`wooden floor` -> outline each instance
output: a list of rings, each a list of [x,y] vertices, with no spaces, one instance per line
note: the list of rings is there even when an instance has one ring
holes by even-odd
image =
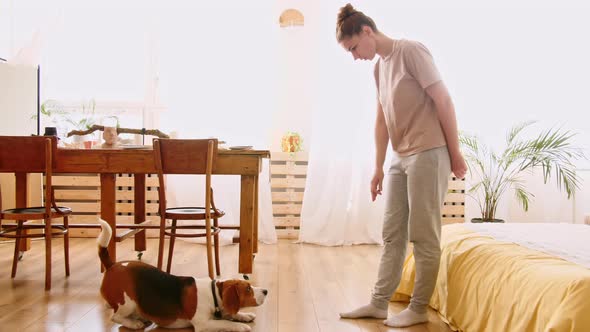
[[[260,245],[254,264],[254,272],[250,277],[253,284],[269,289],[267,300],[261,307],[246,310],[258,314],[251,330],[260,332],[289,331],[317,332],[332,331],[338,332],[359,331],[451,332],[449,328],[437,316],[433,311],[429,311],[430,322],[405,329],[386,328],[378,319],[345,320],[339,319],[338,313],[367,303],[376,273],[380,250],[378,246],[328,247],[295,244],[282,239],[278,245]],[[55,239],[53,249],[53,285],[51,291],[44,292],[44,241],[33,241],[32,250],[27,251],[19,265],[15,280],[10,278],[13,249],[13,243],[0,242],[0,331],[81,331],[86,332],[101,331],[130,331],[109,321],[111,310],[105,308],[98,291],[101,277],[95,239],[71,239],[71,276],[66,280],[64,270],[62,239]],[[177,241],[172,273],[201,277],[206,275],[205,249],[200,245]],[[232,245],[221,249],[223,279],[238,277],[237,270],[238,246]],[[119,260],[136,259],[136,254],[132,249],[133,239],[118,244]],[[155,263],[157,242],[148,239],[148,251],[144,253],[142,260],[151,264]],[[402,310],[406,305],[392,303],[388,310],[393,313]],[[147,331],[172,331],[151,326]]]

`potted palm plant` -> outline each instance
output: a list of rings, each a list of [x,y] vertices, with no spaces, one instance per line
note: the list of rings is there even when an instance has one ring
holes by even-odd
[[[535,122],[525,122],[517,125],[510,129],[506,137],[506,145],[502,153],[496,153],[474,136],[462,133],[459,139],[472,177],[476,181],[467,191],[466,195],[472,198],[477,202],[482,218],[473,218],[471,222],[504,222],[500,219],[496,219],[496,211],[501,198],[506,191],[513,189],[518,200],[524,210],[528,211],[529,202],[534,195],[525,189],[525,183],[520,177],[524,171],[542,170],[545,184],[553,174],[556,178],[557,185],[560,190],[565,189],[568,199],[573,195],[580,182],[580,178],[575,171],[574,161],[584,157],[583,152],[572,144],[573,133],[560,129],[551,129],[543,132],[533,139],[521,139],[522,131]]]

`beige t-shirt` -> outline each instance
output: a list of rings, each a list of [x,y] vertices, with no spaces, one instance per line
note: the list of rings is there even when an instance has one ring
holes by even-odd
[[[378,61],[378,95],[383,111],[393,149],[401,156],[407,156],[430,149],[447,145],[437,114],[434,102],[425,91],[427,87],[441,80],[440,75],[427,48],[418,42],[402,39],[394,42],[392,52]]]

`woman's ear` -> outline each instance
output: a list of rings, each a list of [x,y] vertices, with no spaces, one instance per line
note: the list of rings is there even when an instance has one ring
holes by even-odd
[[[240,308],[240,301],[236,284],[230,284],[229,286],[227,282],[224,285],[222,294],[223,310],[228,314],[233,315],[237,314]]]

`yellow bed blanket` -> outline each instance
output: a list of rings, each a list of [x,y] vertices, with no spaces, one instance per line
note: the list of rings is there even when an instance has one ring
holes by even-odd
[[[460,224],[443,226],[442,239],[442,256],[436,288],[430,302],[430,306],[439,312],[439,316],[455,330],[459,331],[490,332],[513,331],[517,332],[548,331],[562,332],[571,331],[590,331],[590,269],[517,244],[501,242],[467,229]],[[408,300],[412,292],[415,273],[413,255],[406,259],[402,279],[396,294],[392,297],[392,301]]]

